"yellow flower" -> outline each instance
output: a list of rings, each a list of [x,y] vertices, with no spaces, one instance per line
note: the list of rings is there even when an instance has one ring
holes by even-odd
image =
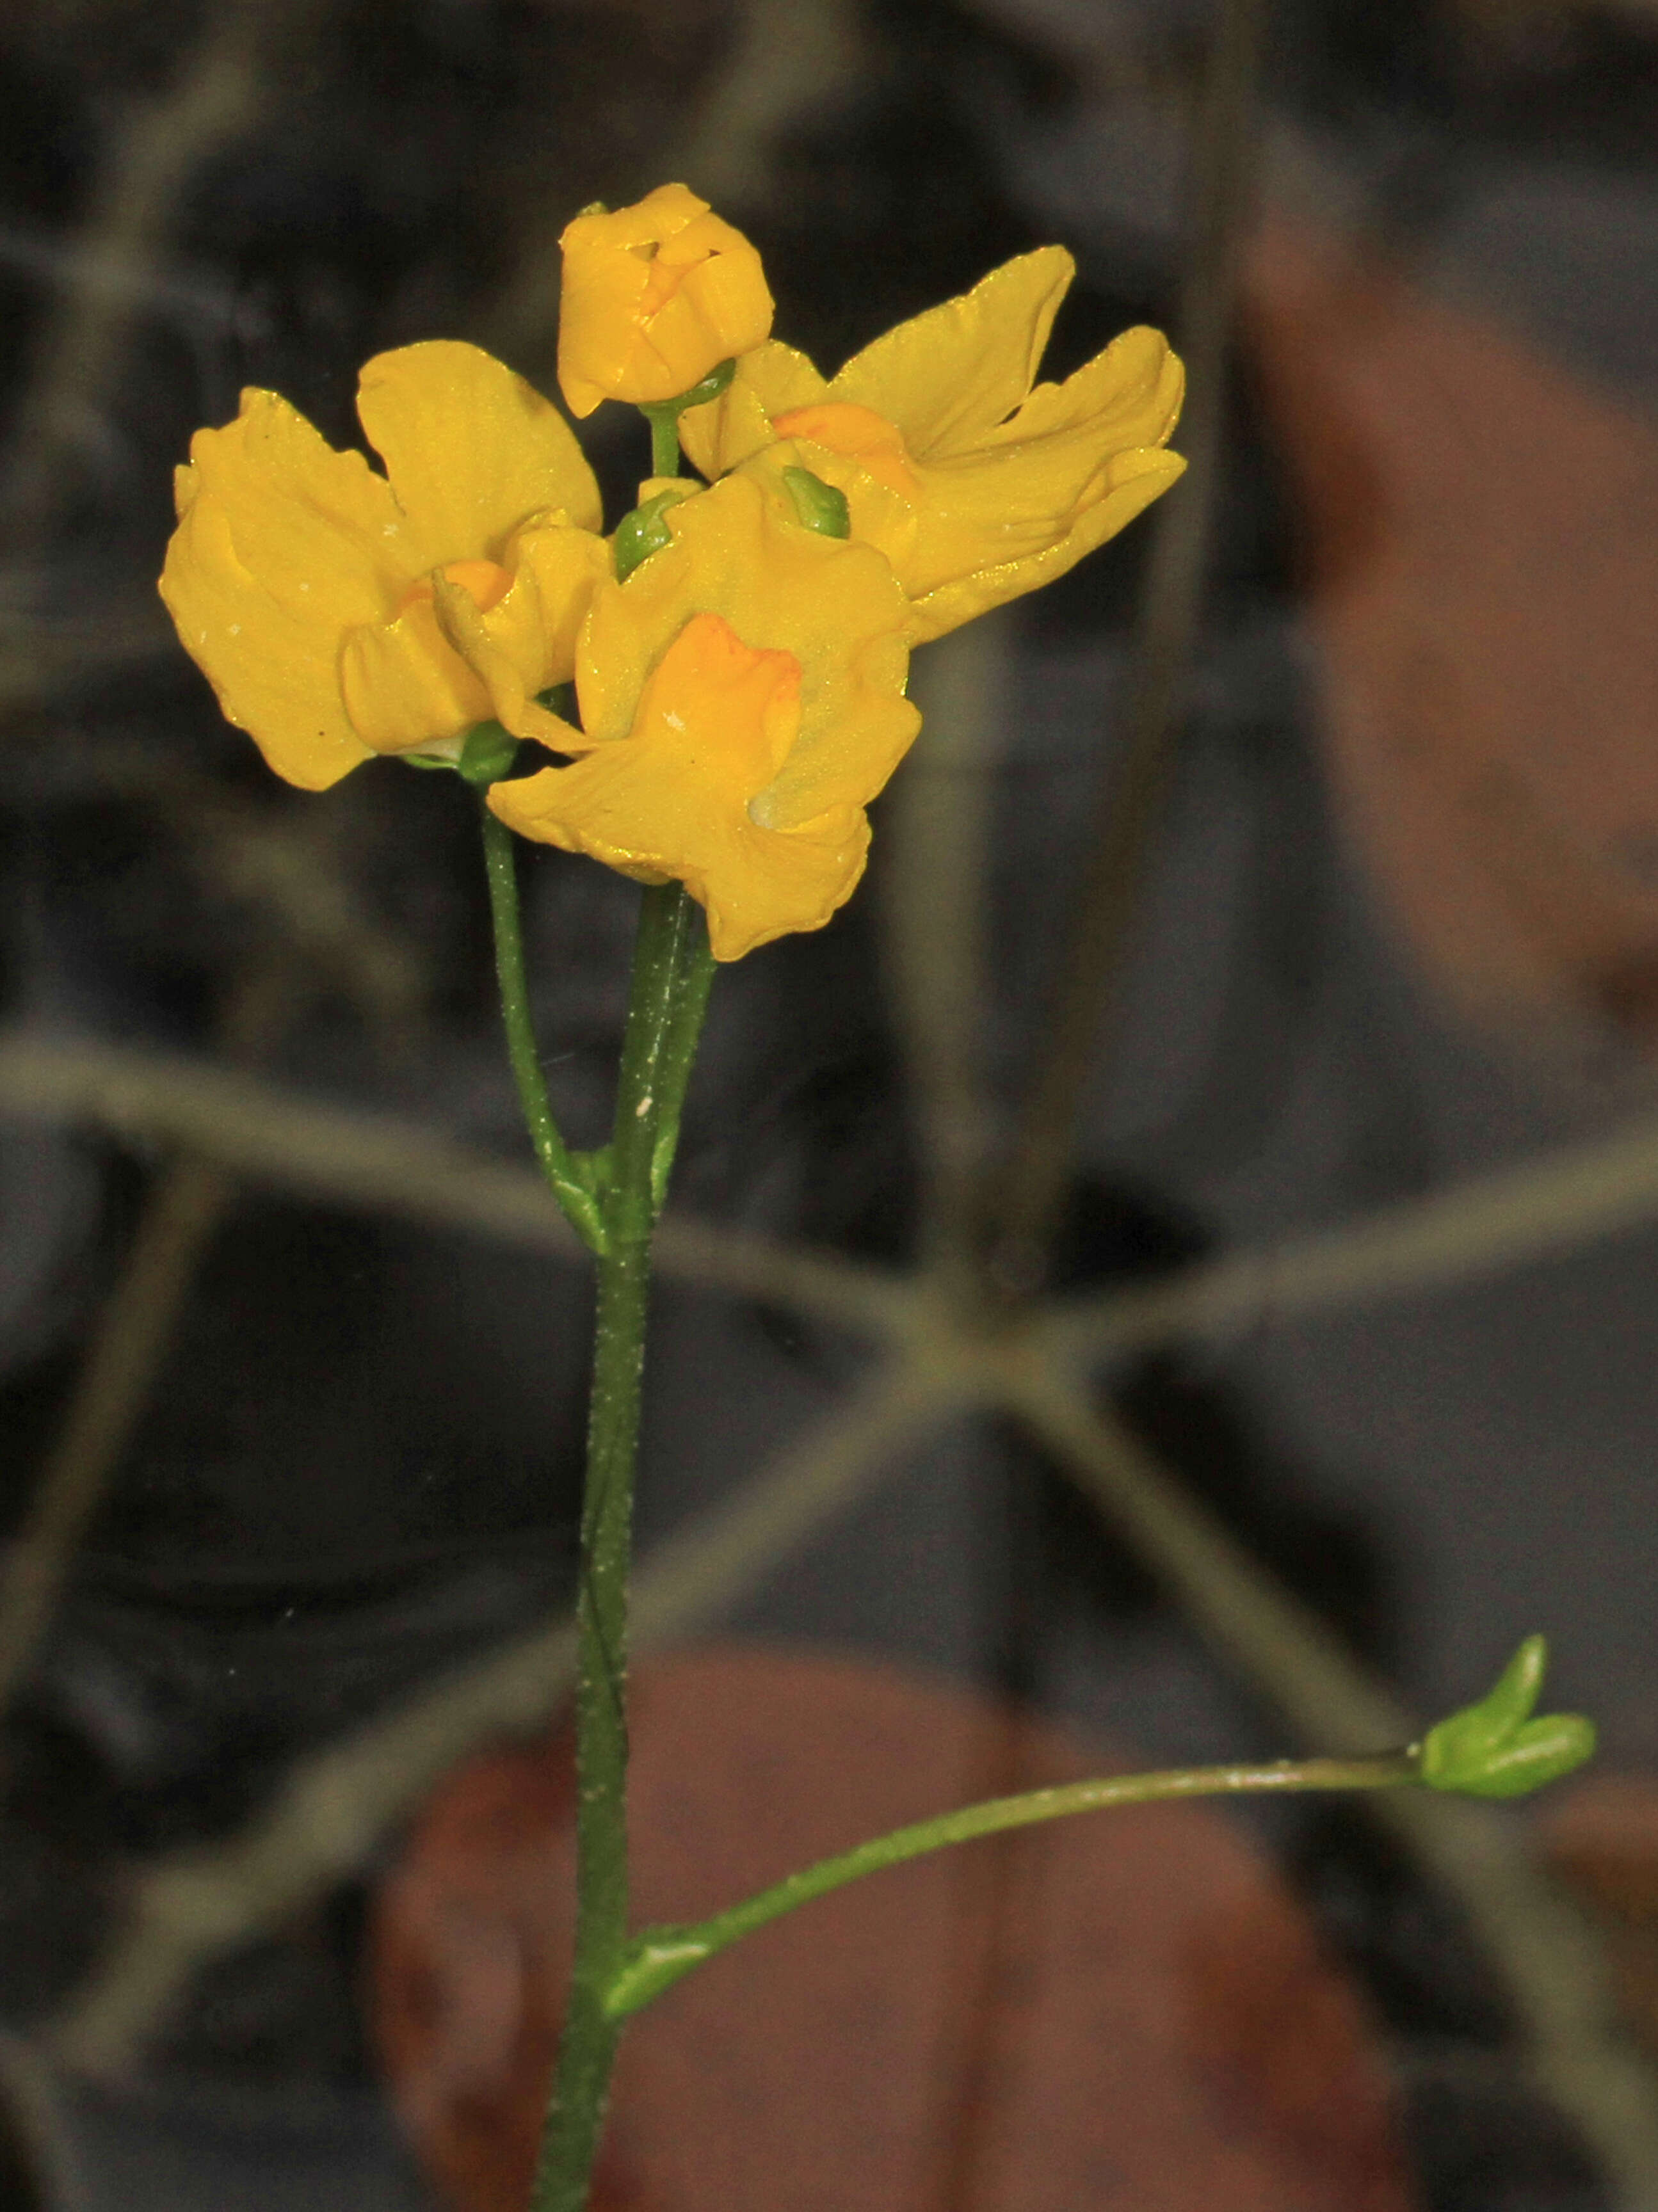
[[[905,697],[907,602],[885,560],[872,548],[839,542],[803,528],[750,480],[737,477],[665,510],[671,543],[595,594],[578,647],[576,684],[584,726],[546,740],[575,763],[490,787],[488,803],[519,833],[594,857],[647,884],[678,878],[706,908],[714,957],[728,962],[783,933],[820,927],[853,890],[864,868],[869,834],[864,811],[912,743],[920,717]]]
[[[558,381],[577,418],[587,416],[607,398],[647,404],[672,399],[691,388],[717,365],[764,343],[771,328],[773,305],[756,249],[683,185],[670,183],[629,208],[580,214],[568,225],[560,239],[564,258],[558,356]]]
[[[250,389],[233,424],[197,433],[177,478],[178,526],[159,587],[185,647],[211,682],[228,720],[249,732],[276,772],[301,788],[325,789],[371,754],[455,748],[466,729],[492,714],[520,737],[556,725],[532,695],[571,677],[577,635],[594,586],[608,567],[597,485],[570,430],[554,408],[503,365],[469,344],[434,341],[377,356],[361,371],[357,411],[388,472],[379,476],[358,453],[336,451],[280,396]]]
[[[1008,261],[969,292],[887,332],[826,381],[805,356],[774,341],[743,358],[725,395],[681,416],[680,438],[694,465],[712,478],[741,465],[774,479],[786,466],[802,466],[846,493],[853,536],[882,549],[914,604],[911,641],[931,640],[994,606],[1055,579],[1124,526],[1181,473],[1181,459],[1163,450],[1178,417],[1184,384],[1180,363],[1158,332],[1133,328],[1061,385],[1032,385],[1055,313],[1075,271],[1070,254],[1052,246]]]

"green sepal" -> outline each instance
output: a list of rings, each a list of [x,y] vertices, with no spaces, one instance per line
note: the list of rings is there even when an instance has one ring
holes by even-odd
[[[1594,1723],[1583,1716],[1564,1712],[1533,1717],[1546,1668],[1547,1645],[1540,1634],[1522,1642],[1496,1684],[1484,1698],[1448,1717],[1427,1734],[1416,1756],[1420,1781],[1436,1790],[1493,1798],[1517,1797],[1564,1776],[1592,1757],[1597,1739]]]
[[[514,763],[519,743],[497,720],[487,720],[473,726],[467,733],[454,766],[464,781],[477,788],[484,788],[505,777]]]
[[[665,518],[667,510],[689,495],[678,489],[670,488],[659,492],[624,516],[617,525],[612,541],[613,568],[617,582],[623,581],[653,553],[662,550],[672,543],[672,536]]]
[[[782,470],[782,478],[802,526],[832,538],[845,539],[850,536],[849,505],[843,492],[802,467],[790,465]]]

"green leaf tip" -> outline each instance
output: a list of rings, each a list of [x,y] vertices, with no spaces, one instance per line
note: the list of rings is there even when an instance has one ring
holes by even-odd
[[[1486,1697],[1447,1717],[1426,1735],[1417,1757],[1419,1780],[1435,1790],[1497,1799],[1518,1797],[1568,1774],[1591,1757],[1597,1743],[1595,1725],[1585,1717],[1568,1712],[1533,1716],[1546,1669],[1548,1647],[1543,1635],[1526,1638]]]

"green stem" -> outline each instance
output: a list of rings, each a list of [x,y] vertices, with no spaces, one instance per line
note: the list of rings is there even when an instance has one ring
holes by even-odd
[[[541,1169],[565,1215],[585,1243],[596,1253],[603,1250],[604,1231],[598,1196],[561,1136],[552,1113],[531,1016],[525,964],[513,835],[483,804],[482,809],[483,838],[494,933],[496,973],[509,1056],[526,1126]]]
[[[606,2009],[617,2027],[701,1963],[762,1926],[835,1889],[886,1868],[963,1842],[1091,1810],[1200,1796],[1388,1788],[1418,1779],[1418,1761],[1412,1752],[1351,1759],[1324,1759],[1187,1769],[1093,1779],[986,1802],[910,1825],[821,1861],[695,1926],[647,1929],[632,1942],[621,1972],[610,1987]]]
[[[652,441],[652,473],[654,477],[676,477],[680,471],[681,453],[677,432],[678,408],[671,404],[665,406],[646,406],[641,408],[649,425]]]
[[[641,905],[603,1212],[577,1607],[576,1762],[576,1933],[570,1997],[531,2212],[584,2212],[620,2027],[605,2002],[629,1951],[626,1775],[628,1586],[652,1235],[670,1167],[712,969],[701,911],[677,883],[645,890]]]

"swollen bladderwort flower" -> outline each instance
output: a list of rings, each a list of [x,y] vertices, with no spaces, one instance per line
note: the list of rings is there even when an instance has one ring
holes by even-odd
[[[247,390],[234,422],[197,433],[177,478],[179,519],[159,586],[185,647],[210,678],[228,720],[250,732],[276,773],[302,788],[324,789],[373,754],[457,752],[469,728],[493,717],[519,738],[544,733],[555,722],[534,695],[571,678],[577,635],[594,587],[610,568],[596,482],[567,423],[524,380],[474,346],[434,341],[376,356],[361,371],[357,411],[387,474],[380,476],[358,453],[335,451],[288,403],[270,392]]]
[[[822,927],[857,886],[870,837],[865,811],[914,740],[920,717],[905,696],[909,604],[883,555],[811,528],[758,483],[739,477],[659,508],[652,521],[668,541],[596,591],[578,643],[575,678],[581,721],[544,740],[574,763],[493,787],[489,802],[500,818],[526,836],[586,853],[647,884],[679,879],[704,907],[714,957],[728,962],[782,934]]]
[[[967,293],[888,331],[827,380],[804,355],[774,341],[739,358],[726,392],[680,417],[679,438],[695,465],[711,478],[736,469],[772,478],[801,467],[846,495],[852,535],[884,550],[913,602],[911,640],[920,643],[1055,579],[1132,520],[1179,476],[1185,464],[1165,448],[1178,417],[1184,386],[1181,365],[1159,332],[1133,328],[1062,384],[1033,384],[1053,320],[1075,270],[1068,252],[1049,246],[1005,263]]]
[[[668,184],[633,206],[614,210],[596,208],[577,216],[562,234],[563,267],[558,355],[559,382],[573,413],[584,418],[608,398],[649,406],[677,398],[720,364],[761,344],[769,335],[774,307],[756,249],[683,184]]]

